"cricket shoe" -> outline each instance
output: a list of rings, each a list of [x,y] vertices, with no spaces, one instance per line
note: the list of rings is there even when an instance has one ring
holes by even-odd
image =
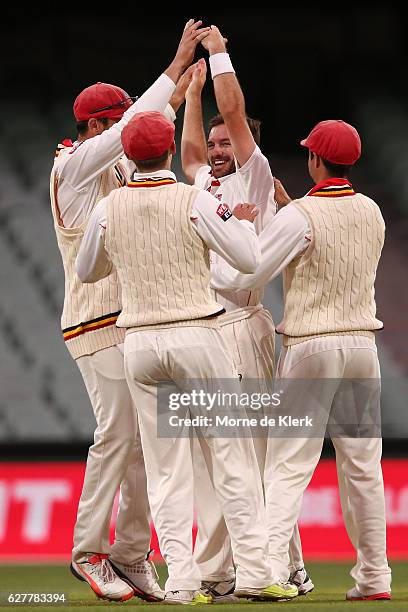
[[[153,550],[149,550],[144,560],[131,564],[125,564],[114,561],[110,561],[115,573],[132,588],[137,597],[148,602],[159,602],[164,601],[165,593],[161,588],[158,582],[158,576],[154,563],[148,559]]]
[[[357,588],[351,588],[346,594],[346,600],[351,601],[370,601],[391,600],[391,593],[387,592],[377,593],[369,595],[364,595],[359,592]]]
[[[115,574],[109,561],[106,554],[88,554],[85,562],[78,562],[72,561],[70,568],[74,576],[79,580],[87,582],[98,597],[106,600],[123,602],[134,596],[134,591],[128,584]]]
[[[183,590],[167,591],[163,603],[163,604],[172,605],[188,605],[211,604],[212,602],[212,598],[203,594],[199,591]]]
[[[289,578],[288,583],[297,587],[299,596],[304,595],[313,591],[314,585],[312,581],[306,571],[304,567],[291,573]]]
[[[234,595],[239,598],[245,598],[258,601],[279,601],[292,599],[298,596],[298,591],[297,587],[291,584],[282,582],[278,582],[267,587],[258,589],[254,588],[239,589],[235,590]]]
[[[235,578],[224,581],[202,581],[200,591],[203,595],[211,597],[214,604],[219,603],[238,603],[239,599],[234,595],[235,585]]]

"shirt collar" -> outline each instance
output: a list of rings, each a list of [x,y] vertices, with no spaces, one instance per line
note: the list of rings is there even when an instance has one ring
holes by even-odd
[[[145,180],[150,178],[155,179],[165,179],[170,178],[175,181],[177,180],[175,175],[172,171],[165,169],[155,171],[146,173],[139,173],[135,171],[132,175],[132,181],[135,180],[135,181],[140,180]]]
[[[176,183],[177,181],[175,174],[169,170],[162,169],[152,172],[146,173],[142,173],[134,172],[131,179],[126,186],[130,187],[153,187],[167,185]]]
[[[211,191],[211,188],[219,187],[223,182],[236,174],[236,172],[217,178],[214,177],[212,173],[212,172],[211,168],[208,174],[209,174],[209,178],[211,182],[207,189],[207,191]]]
[[[322,197],[343,197],[348,196],[355,195],[355,192],[351,183],[348,179],[338,178],[331,178],[320,181],[305,195],[309,196]]]

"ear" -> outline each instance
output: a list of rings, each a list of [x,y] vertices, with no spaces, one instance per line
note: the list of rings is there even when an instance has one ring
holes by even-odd
[[[98,122],[96,118],[90,118],[88,121],[88,130],[93,132],[97,130],[98,130]]]
[[[316,159],[315,164],[316,168],[319,168],[321,164],[321,159],[316,153],[315,156],[315,161]]]

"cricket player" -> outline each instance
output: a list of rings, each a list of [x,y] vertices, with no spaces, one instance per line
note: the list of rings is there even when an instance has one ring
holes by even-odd
[[[258,214],[253,223],[258,234],[275,213],[273,178],[268,161],[259,148],[260,122],[246,117],[244,97],[225,45],[225,40],[216,26],[211,26],[211,31],[202,44],[209,51],[211,72],[219,114],[210,121],[210,129],[207,142],[204,134],[201,101],[201,95],[206,77],[206,63],[200,59],[187,92],[182,139],[182,160],[183,170],[189,182],[210,192],[221,202],[228,204],[237,216],[242,202],[249,202],[256,205]],[[263,391],[266,382],[272,378],[274,371],[275,331],[271,314],[262,306],[263,286],[254,290],[221,290],[216,292],[216,300],[225,307],[226,313],[220,317],[221,333],[233,357],[239,373],[243,379],[258,379]],[[220,508],[216,505],[202,460],[197,452],[196,463],[198,526],[195,554],[202,573],[204,588],[220,601],[231,601],[234,588],[234,566],[226,528]],[[304,569],[299,533],[296,525],[291,547],[290,579],[295,581],[301,595],[311,591],[314,585]],[[254,441],[261,477],[264,471],[267,441],[266,437],[257,436]],[[217,253],[211,253],[212,266],[223,267],[223,260]]]
[[[224,310],[214,299],[210,290],[209,247],[219,253],[232,265],[247,273],[256,269],[259,252],[256,234],[251,225],[237,220],[226,206],[208,193],[178,182],[170,169],[172,156],[175,152],[174,125],[159,112],[138,113],[122,132],[122,140],[126,156],[135,163],[137,171],[127,186],[113,192],[99,203],[92,214],[77,258],[76,271],[83,282],[96,282],[116,269],[122,289],[123,308],[117,326],[127,328],[125,343],[125,366],[127,379],[138,413],[147,477],[149,501],[162,553],[169,568],[164,604],[212,603],[212,598],[199,593],[202,577],[192,554],[193,496],[193,470],[190,437],[176,434],[171,438],[158,436],[158,415],[157,384],[164,381],[198,380],[203,387],[214,379],[238,380],[236,370],[219,333],[217,318]],[[220,438],[214,435],[209,439],[201,438],[208,469],[230,533],[237,567],[236,596],[272,599],[292,598],[297,595],[296,587],[274,583],[269,568],[262,487],[252,439]]]
[[[340,120],[329,120],[318,123],[302,143],[309,151],[308,168],[315,185],[305,196],[286,205],[267,226],[260,235],[262,253],[261,264],[253,275],[240,275],[232,269],[213,270],[213,283],[218,288],[248,289],[262,286],[283,271],[284,281],[284,317],[277,329],[283,336],[283,346],[278,365],[279,379],[311,379],[320,391],[312,399],[323,408],[326,421],[331,410],[340,407],[347,409],[343,423],[351,426],[353,415],[369,409],[377,425],[379,417],[379,386],[380,372],[374,333],[384,326],[376,317],[374,282],[384,240],[385,225],[379,208],[368,196],[355,192],[349,178],[350,169],[362,154],[360,138],[354,127]],[[381,468],[381,437],[372,433],[360,438],[354,430],[350,435],[331,436],[336,452],[341,502],[347,530],[357,554],[357,562],[351,573],[356,585],[345,595],[348,600],[390,600],[391,571],[387,564],[384,489]],[[287,575],[288,543],[300,511],[302,497],[320,457],[324,431],[320,436],[273,438],[268,445],[265,479],[268,531],[274,571],[284,580]],[[346,398],[342,381],[365,379],[366,396],[360,397],[356,383]],[[299,402],[292,392],[290,410],[299,408]],[[302,396],[304,414],[313,407]]]
[[[175,106],[179,96],[176,86],[182,74],[192,61],[196,46],[207,32],[208,28],[201,28],[201,21],[189,20],[183,32],[175,58],[167,69],[135,103],[121,87],[100,82],[83,90],[74,101],[74,114],[77,122],[78,138],[73,144],[65,140],[60,148],[51,172],[50,190],[55,229],[65,271],[65,297],[62,318],[63,336],[71,356],[75,359],[86,385],[97,423],[93,444],[89,450],[83,488],[74,533],[74,544],[71,569],[76,577],[87,582],[99,597],[115,601],[125,601],[135,594],[148,601],[162,601],[164,594],[157,582],[148,559],[150,543],[149,508],[146,490],[146,477],[135,409],[125,378],[123,358],[124,330],[115,326],[122,307],[120,288],[115,271],[95,285],[83,285],[75,273],[74,262],[90,216],[98,201],[126,182],[129,170],[128,163],[122,160],[121,132],[136,113],[148,109],[166,111],[174,118],[174,111],[168,104],[171,97]],[[120,484],[121,492],[114,545],[110,547],[109,528],[113,502]]]

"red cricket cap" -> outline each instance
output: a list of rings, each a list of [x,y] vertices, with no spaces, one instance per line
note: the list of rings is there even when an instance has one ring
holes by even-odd
[[[361,155],[361,141],[357,130],[351,125],[341,120],[327,120],[319,123],[314,127],[306,139],[303,140],[299,143],[329,162],[336,164],[347,165],[352,165],[358,160]]]
[[[161,113],[157,111],[150,111],[137,113],[124,128],[121,134],[122,144],[126,155],[129,159],[139,161],[160,157],[163,153],[169,149],[174,141],[175,128],[174,123],[169,120]]]
[[[132,105],[133,99],[120,87],[110,84],[99,82],[86,88],[79,94],[75,100],[73,110],[76,121],[85,121],[91,118],[101,118],[120,119],[125,111]]]

